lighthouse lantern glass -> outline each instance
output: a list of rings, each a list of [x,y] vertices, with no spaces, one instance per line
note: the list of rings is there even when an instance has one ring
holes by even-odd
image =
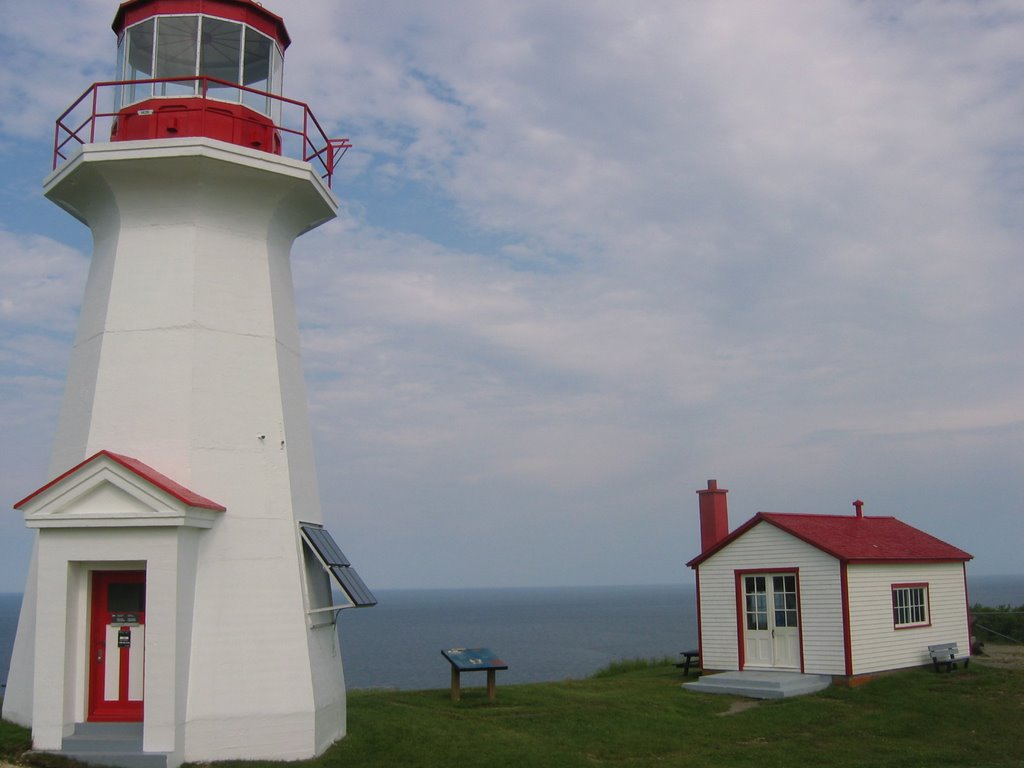
[[[153,78],[153,48],[155,21],[151,19],[132,27],[124,37],[126,44],[123,48],[124,64],[121,68],[122,78],[126,80],[138,80]],[[123,97],[124,103],[131,103],[151,97],[152,84],[126,85]]]
[[[242,84],[257,90],[270,92],[272,84],[271,79],[272,44],[270,39],[250,28],[246,28],[244,45],[245,51],[242,78]],[[248,106],[265,114],[268,112],[268,97],[248,92],[243,92],[242,101]]]
[[[151,18],[127,28],[118,45],[119,75],[125,81],[138,80],[208,77],[279,95],[283,58],[278,45],[268,36],[243,23],[200,15],[175,15]],[[154,97],[177,97],[201,95],[201,82],[197,79],[172,82],[125,84],[119,93],[118,108]],[[207,97],[243,104],[254,110],[272,117],[277,108],[266,95],[250,93],[221,83],[208,82]]]
[[[203,23],[203,29],[199,53],[199,74],[205,76],[236,83],[239,83],[239,70],[242,60],[242,41],[243,29],[241,24],[223,20],[206,18]],[[220,83],[209,82],[208,93],[213,98],[238,101],[238,91]]]
[[[193,16],[158,17],[155,68],[155,78],[174,78],[195,76],[199,17]],[[183,82],[164,82],[156,84],[156,96],[183,96],[195,93],[196,84],[193,80]]]

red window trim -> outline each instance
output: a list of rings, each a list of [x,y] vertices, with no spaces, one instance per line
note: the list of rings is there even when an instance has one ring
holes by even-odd
[[[696,601],[697,637],[700,669],[704,670],[703,661],[703,651],[704,647],[703,638],[702,615],[702,597],[700,579],[700,569],[695,567],[695,581]]]
[[[890,597],[898,589],[911,589],[920,588],[924,590],[924,603],[926,611],[926,621],[918,623],[897,624],[895,614],[895,606],[893,606],[893,616],[892,618],[894,631],[903,631],[903,630],[924,628],[932,626],[932,614],[930,602],[930,586],[928,582],[913,582],[911,583],[894,583],[890,584]]]

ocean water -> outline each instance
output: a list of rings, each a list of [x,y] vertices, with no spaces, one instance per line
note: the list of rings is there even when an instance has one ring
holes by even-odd
[[[0,593],[0,666],[0,684],[6,683],[10,661],[21,603],[21,594]],[[2,689],[0,689],[0,695],[2,695]]]
[[[435,590],[378,590],[379,606],[341,612],[339,626],[348,688],[447,688],[450,668],[439,652],[448,647],[490,647],[509,664],[509,670],[498,673],[498,685],[584,677],[617,659],[675,657],[681,649],[696,647],[696,616],[693,584],[665,586]],[[1024,575],[970,577],[970,601],[987,605],[1024,605]],[[0,682],[6,682],[21,598],[20,594],[0,594]],[[464,675],[462,685],[483,685],[484,675]]]
[[[1006,575],[1004,576],[984,576],[968,578],[968,596],[971,604],[979,604],[991,607],[1004,606],[1018,607],[1024,605],[1024,575]]]
[[[499,685],[584,677],[617,659],[676,657],[681,650],[696,646],[695,592],[692,585],[673,586],[442,590],[382,590],[377,593],[379,604],[373,608],[342,611],[339,622],[347,686],[354,688],[382,687],[408,689],[441,688],[449,685],[450,668],[439,652],[451,647],[489,647],[509,665],[509,670],[497,673]],[[484,684],[484,675],[464,675],[463,685]]]

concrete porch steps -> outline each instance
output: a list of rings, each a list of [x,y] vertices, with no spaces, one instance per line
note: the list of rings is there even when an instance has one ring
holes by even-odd
[[[684,683],[682,688],[703,693],[728,694],[760,699],[775,699],[815,693],[831,685],[831,677],[824,675],[812,675],[793,672],[742,670],[706,675],[693,682]]]
[[[167,768],[167,753],[146,753],[142,752],[143,734],[143,723],[80,723],[75,726],[75,733],[63,739],[61,750],[44,752],[94,765],[111,766],[118,768]]]

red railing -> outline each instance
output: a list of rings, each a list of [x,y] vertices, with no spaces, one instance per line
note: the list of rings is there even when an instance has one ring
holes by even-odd
[[[227,101],[210,94],[211,86],[268,99],[276,103],[271,112],[277,119],[272,121],[261,111],[253,109],[254,114],[268,121],[281,138],[281,154],[308,162],[319,168],[321,176],[330,187],[336,165],[352,145],[347,138],[329,138],[306,103],[210,77],[190,76],[187,77],[114,81],[94,83],[56,120],[53,161],[54,169],[67,160],[78,146],[96,142],[98,134],[102,141],[108,141],[115,127],[118,116],[125,110],[102,111],[101,102],[114,103],[117,88],[173,83],[184,84],[193,83],[192,93],[178,93],[167,96],[153,96],[135,100],[200,98],[224,104],[239,105],[240,101]]]

